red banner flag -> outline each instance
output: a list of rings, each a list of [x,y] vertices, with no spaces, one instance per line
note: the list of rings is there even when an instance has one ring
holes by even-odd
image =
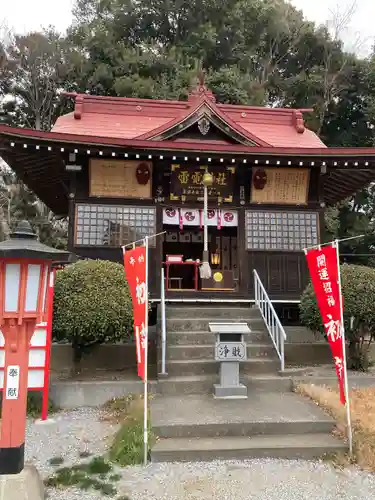
[[[326,246],[319,249],[313,249],[307,252],[306,257],[317,302],[321,315],[325,332],[330,345],[336,369],[337,376],[339,381],[340,397],[342,404],[346,403],[345,390],[343,344],[341,323],[340,294],[338,279],[337,250],[332,246]]]
[[[125,274],[128,282],[133,304],[134,322],[134,327],[136,346],[136,350],[138,369],[138,375],[145,381],[145,364],[147,344],[147,335],[146,335],[148,308],[148,293],[146,279],[146,250],[145,246],[140,246],[128,251],[124,251],[124,260]]]

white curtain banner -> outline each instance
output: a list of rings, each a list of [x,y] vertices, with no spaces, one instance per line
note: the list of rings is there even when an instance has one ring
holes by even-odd
[[[237,227],[238,225],[238,213],[235,211],[225,210],[221,210],[221,225],[224,227]]]
[[[199,210],[197,209],[181,209],[182,221],[184,226],[199,226]]]
[[[219,218],[219,213],[220,211],[221,227],[238,227],[238,211],[221,209],[208,209],[208,226],[218,226]],[[203,210],[185,208],[181,208],[181,213],[183,226],[192,226],[199,227],[203,221]],[[163,224],[170,225],[179,225],[179,208],[163,208]]]
[[[179,225],[179,210],[175,208],[164,208],[163,211],[163,224],[172,225]]]

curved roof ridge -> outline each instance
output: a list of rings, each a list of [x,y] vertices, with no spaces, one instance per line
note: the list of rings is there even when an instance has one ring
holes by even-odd
[[[198,113],[203,106],[207,106],[208,109],[218,117],[228,126],[246,139],[254,143],[259,146],[271,146],[270,144],[251,133],[238,124],[227,115],[221,111],[221,110],[213,100],[204,93],[199,99],[194,100],[195,105],[191,108],[186,110],[186,112],[183,116],[179,116],[154,130],[136,137],[139,139],[147,139],[151,140],[158,137],[169,130],[171,130],[187,121],[191,117]],[[197,115],[197,120],[200,118]]]

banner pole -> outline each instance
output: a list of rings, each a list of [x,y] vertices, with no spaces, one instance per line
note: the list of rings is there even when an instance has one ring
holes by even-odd
[[[321,243],[317,245],[312,246],[305,249],[304,250],[306,254],[307,252],[307,250],[311,250],[314,249],[319,248],[319,249],[324,246],[334,246],[336,241],[337,242],[340,243],[356,239],[364,238],[366,236],[364,235],[357,235],[359,236],[355,236],[344,238],[339,239],[328,241],[330,242]]]
[[[145,326],[145,355],[144,378],[144,465],[147,465],[148,459],[148,326],[149,304],[149,284],[148,277],[149,245],[148,237],[146,235],[145,242],[145,252],[146,260],[145,264],[146,282],[146,303]]]
[[[338,276],[339,298],[340,304],[341,326],[341,334],[343,355],[344,373],[344,380],[346,405],[347,421],[347,433],[349,448],[349,452],[351,456],[353,453],[353,447],[352,428],[351,421],[350,402],[349,398],[348,377],[347,371],[346,348],[345,331],[343,310],[342,287],[341,281],[340,262],[339,245],[339,241],[335,239],[334,244],[336,250],[337,260]]]

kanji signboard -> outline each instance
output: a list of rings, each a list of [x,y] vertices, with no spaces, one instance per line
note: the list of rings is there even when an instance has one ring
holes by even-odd
[[[194,201],[202,201],[204,196],[203,175],[208,167],[204,166],[194,167],[195,166],[172,165],[171,170],[171,200]],[[213,182],[212,186],[208,187],[208,197],[216,200],[230,202],[233,200],[233,182],[235,170],[234,167],[224,167],[220,168],[216,167],[209,170],[213,177]]]
[[[245,342],[220,342],[216,344],[216,352],[215,359],[219,361],[241,361],[246,360],[246,346]]]
[[[20,371],[20,366],[12,365],[7,366],[6,379],[6,387],[5,398],[9,400],[17,400],[19,393]]]
[[[146,279],[146,250],[145,246],[140,246],[128,251],[124,251],[124,260],[125,274],[128,282],[133,304],[134,320],[134,327],[136,346],[136,350],[138,369],[138,374],[144,381],[145,377],[145,364],[147,344],[147,335],[148,295]]]
[[[317,302],[321,315],[325,332],[331,348],[339,382],[341,403],[345,404],[344,359],[343,352],[340,298],[338,279],[337,250],[332,246],[326,246],[319,249],[313,249],[307,252],[306,257]]]
[[[308,169],[284,168],[254,168],[252,174],[251,203],[276,204],[289,204],[293,205],[300,204],[306,204],[308,199],[309,179],[310,174]]]

